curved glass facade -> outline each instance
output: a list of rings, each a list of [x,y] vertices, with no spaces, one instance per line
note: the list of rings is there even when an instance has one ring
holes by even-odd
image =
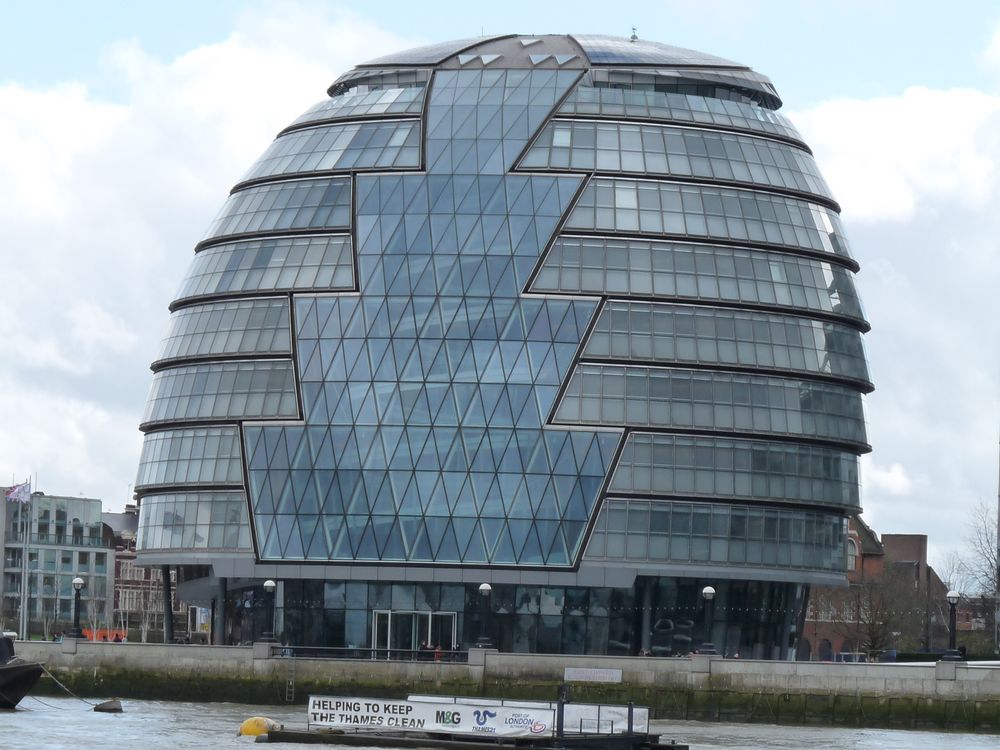
[[[690,564],[696,567],[700,563],[740,566],[759,564],[777,568],[842,569],[847,531],[845,519],[839,515],[804,511],[746,506],[617,499],[608,498],[598,518],[585,555],[585,559]]]
[[[140,516],[137,539],[137,545],[145,550],[213,550],[228,551],[251,550],[250,531],[246,516],[246,501],[242,492],[188,492],[162,495],[150,494],[143,497],[143,510]]]
[[[856,390],[844,386],[792,379],[725,373],[710,373],[679,369],[580,364],[575,370],[555,414],[555,422],[566,424],[601,424],[704,431],[742,432],[754,434],[804,437],[864,447],[866,439],[861,396]]]
[[[764,502],[835,506],[852,511],[860,511],[857,456],[851,452],[817,445],[714,437],[697,437],[633,431],[629,433],[615,469],[609,491],[620,496],[665,496],[708,499],[729,498]]]
[[[583,351],[582,359],[633,361],[794,372],[832,376],[870,384],[861,336],[857,330],[842,324],[771,313],[646,302],[616,302],[605,304]]]
[[[532,291],[681,300],[731,304],[743,307],[771,307],[806,313],[843,316],[863,328],[867,327],[851,273],[837,265],[786,254],[716,246],[628,239],[562,236],[552,246],[532,285]]]
[[[609,173],[626,173],[700,179],[722,183],[748,184],[803,193],[829,200],[832,194],[819,173],[811,154],[794,146],[753,136],[663,125],[571,120],[555,120],[547,125],[519,164],[520,169]]]
[[[829,254],[851,263],[849,251],[837,214],[824,206],[771,193],[653,181],[618,178],[596,178],[591,180],[569,217],[566,228],[599,232],[665,235],[741,243],[755,243]]]
[[[355,284],[353,254],[350,235],[339,234],[326,236],[265,239],[219,244],[203,249],[195,255],[186,279],[177,295],[177,301],[186,301],[194,297],[229,296],[268,292],[300,290],[320,291],[353,289]]]
[[[291,354],[291,336],[288,299],[284,298],[260,298],[194,305],[178,310],[172,315],[170,330],[163,343],[159,362],[175,359],[206,358],[259,354]]]
[[[242,419],[294,419],[298,417],[298,408],[292,363],[286,360],[248,360],[180,366],[161,370],[155,373],[142,424],[211,421],[228,421]]]
[[[672,122],[762,133],[785,138],[802,143],[801,137],[790,121],[778,112],[752,104],[703,96],[636,89],[596,87],[581,85],[563,103],[558,112],[559,116],[604,117],[626,120],[647,120]]]
[[[319,103],[281,132],[235,188],[198,247],[173,309],[142,426],[147,432],[136,487],[141,504],[139,554],[142,562],[183,568],[180,596],[215,598],[214,642],[240,642],[259,636],[264,620],[256,615],[263,578],[276,579],[279,638],[288,643],[403,652],[423,641],[469,647],[484,625],[503,650],[674,655],[710,637],[726,652],[783,659],[793,653],[810,585],[843,581],[846,518],[859,511],[858,456],[868,449],[861,396],[872,388],[861,339],[868,327],[853,282],[855,271],[833,197],[767,77],[733,62],[668,45],[595,36],[509,36],[453,41],[385,57],[342,75]],[[713,633],[699,619],[699,588],[710,583],[719,591]],[[493,584],[490,620],[481,623],[480,582]]]
[[[135,487],[142,489],[155,486],[230,485],[241,485],[243,481],[243,467],[238,429],[234,426],[227,426],[164,430],[145,434]]]
[[[371,91],[357,92],[324,100],[317,104],[293,122],[293,126],[297,126],[342,119],[376,117],[409,114],[419,115],[423,109],[424,87],[407,87],[405,88],[388,88]]]
[[[371,169],[396,169],[420,167],[420,120],[378,120],[376,121],[323,125],[291,132],[279,137],[243,178],[245,182],[284,174]]]
[[[250,187],[235,193],[231,196],[205,235],[205,241],[227,235],[294,230],[337,228],[346,229],[350,227],[351,198],[351,180],[343,178],[304,180]]]

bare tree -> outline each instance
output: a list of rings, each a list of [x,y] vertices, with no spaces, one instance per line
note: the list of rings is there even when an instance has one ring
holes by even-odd
[[[967,573],[968,582],[972,588],[968,593],[984,596],[995,597],[1000,585],[1000,557],[998,557],[997,520],[996,508],[981,500],[972,511],[967,525],[968,533],[966,540],[968,551],[963,560]]]
[[[155,585],[144,585],[136,591],[135,603],[138,611],[140,638],[142,643],[147,643],[150,630],[155,624],[157,617],[157,611],[158,599]]]
[[[898,628],[898,620],[895,611],[880,582],[868,581],[849,587],[838,629],[847,641],[854,643],[857,651],[881,650],[889,647],[893,640],[893,634]]]
[[[991,503],[981,500],[970,512],[965,541],[966,554],[958,556],[960,571],[955,582],[949,581],[950,587],[964,595],[967,600],[980,602],[977,607],[985,614],[985,628],[991,642],[987,647],[996,651],[1000,642],[1000,631],[997,605],[1000,592],[1000,551],[998,543],[997,509]]]
[[[52,628],[56,615],[54,602],[50,600],[43,600],[42,607],[42,615],[43,639],[47,641],[50,639]]]
[[[106,610],[106,603],[105,599],[91,598],[87,600],[86,611],[87,622],[94,638],[97,641],[97,633],[102,626],[107,627]]]
[[[912,649],[919,644],[925,612],[920,593],[915,586],[911,568],[905,565],[889,564],[880,576],[852,584],[848,588],[830,592],[831,600],[825,605],[836,630],[854,650],[860,652],[880,651],[903,645]]]
[[[967,563],[961,554],[951,550],[934,568],[939,574],[941,579],[949,589],[964,593],[972,589]]]

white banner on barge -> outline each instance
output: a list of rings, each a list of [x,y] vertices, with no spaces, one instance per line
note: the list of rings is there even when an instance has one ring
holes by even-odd
[[[344,729],[369,729],[487,735],[502,737],[523,737],[551,735],[554,727],[554,712],[551,708],[502,706],[494,705],[490,701],[465,703],[394,700],[348,697],[310,696],[308,711],[309,728],[322,727]]]
[[[568,734],[619,734],[629,732],[628,705],[591,704],[568,702],[564,704],[564,732]],[[429,696],[410,694],[407,699],[412,702],[443,702],[459,704],[474,704],[484,706],[499,706],[526,709],[551,709],[554,715],[557,707],[556,702],[460,697]],[[633,706],[631,731],[644,733],[649,731],[649,708],[644,706]]]

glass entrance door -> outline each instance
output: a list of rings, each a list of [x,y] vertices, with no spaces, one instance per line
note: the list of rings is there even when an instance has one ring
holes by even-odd
[[[456,622],[457,618],[455,612],[435,612],[430,615],[430,636],[428,643],[432,646],[439,646],[444,651],[450,651],[457,642]]]
[[[391,611],[376,611],[373,613],[372,628],[372,658],[388,659],[389,637],[390,629]]]
[[[440,646],[443,652],[450,650],[457,636],[455,612],[432,612],[377,610],[373,612],[372,627],[372,658],[404,660],[420,658],[419,648],[421,644],[427,644],[432,652],[435,646]]]

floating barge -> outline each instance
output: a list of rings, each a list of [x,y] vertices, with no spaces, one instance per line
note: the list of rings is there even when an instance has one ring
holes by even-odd
[[[519,748],[523,750],[583,750],[589,748],[598,748],[612,750],[688,750],[688,745],[663,740],[658,737],[646,734],[618,735],[613,738],[606,735],[589,736],[581,735],[567,736],[560,741],[555,738],[498,741],[486,739],[455,739],[454,736],[431,734],[419,736],[409,733],[356,732],[346,733],[339,730],[301,730],[282,729],[271,731],[258,737],[256,742],[279,742],[349,746],[402,748],[427,748],[433,750],[482,750],[486,748]]]
[[[528,750],[687,750],[687,746],[649,732],[647,707],[571,703],[565,700],[554,702],[506,701],[467,697],[411,696],[406,700],[395,700],[310,696],[307,729],[273,729],[257,737],[257,742],[287,742],[349,746],[475,750],[487,748],[517,748]]]

